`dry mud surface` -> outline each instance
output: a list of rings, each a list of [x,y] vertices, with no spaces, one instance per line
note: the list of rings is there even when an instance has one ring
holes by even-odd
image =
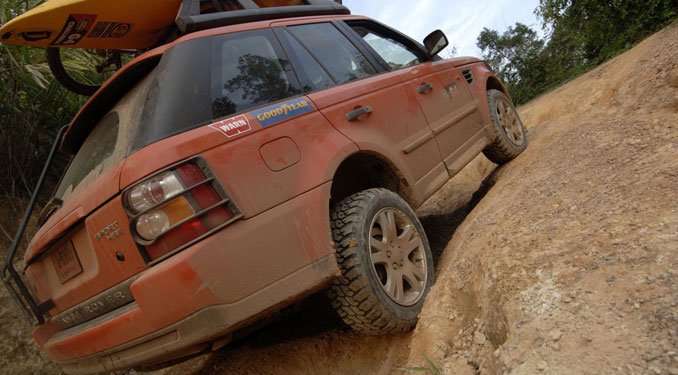
[[[216,352],[157,372],[161,374],[325,374],[409,374],[408,367],[426,367],[431,374],[678,374],[678,282],[676,278],[678,249],[678,24],[672,25],[617,58],[520,108],[520,113],[528,129],[530,144],[524,155],[498,169],[481,155],[419,210],[437,261],[437,280],[427,300],[417,328],[411,334],[383,337],[360,336],[345,329],[328,309],[322,296],[313,297],[300,311]],[[29,339],[28,329],[2,289],[0,293],[0,368],[2,373],[59,373],[39,357]]]

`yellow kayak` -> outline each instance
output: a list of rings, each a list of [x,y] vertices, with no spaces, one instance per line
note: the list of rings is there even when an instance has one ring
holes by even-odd
[[[0,28],[0,42],[4,44],[39,47],[107,49],[141,49],[150,47],[160,41],[168,27],[173,25],[182,0],[49,0],[42,4],[8,22]]]

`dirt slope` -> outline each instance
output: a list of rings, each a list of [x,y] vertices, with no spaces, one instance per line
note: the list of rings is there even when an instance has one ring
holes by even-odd
[[[674,25],[606,64],[521,108],[521,115],[530,129],[531,146],[521,157],[489,176],[494,186],[457,229],[439,265],[439,276],[411,343],[410,362],[423,364],[422,353],[447,373],[466,374],[479,373],[567,373],[678,374],[678,307],[678,282],[675,275],[678,257],[678,48],[678,26]]]
[[[366,337],[345,330],[317,296],[302,311],[217,352],[161,371],[157,374],[263,374],[290,373],[373,374],[406,373],[404,366],[424,366],[448,374],[540,373],[549,374],[678,374],[678,283],[676,277],[678,258],[678,24],[674,24],[612,61],[520,108],[520,113],[529,130],[530,147],[518,159],[498,169],[481,155],[420,210],[437,262],[437,280],[414,333],[392,337]],[[29,333],[15,322],[20,315],[8,307],[5,292],[0,290],[0,368],[16,373],[55,373],[54,367],[43,367],[31,346],[16,338]]]

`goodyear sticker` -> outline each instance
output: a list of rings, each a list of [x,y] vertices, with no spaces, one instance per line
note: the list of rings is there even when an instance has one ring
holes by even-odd
[[[276,104],[251,112],[251,115],[255,117],[260,123],[264,127],[270,126],[304,114],[313,111],[315,108],[309,99],[305,97],[301,97]]]
[[[245,115],[238,116],[223,120],[209,126],[209,127],[219,131],[225,135],[230,138],[251,131],[251,126],[249,121]]]
[[[51,45],[56,46],[64,46],[75,45],[83,39],[93,24],[97,17],[97,15],[89,14],[70,14],[63,28],[54,41],[52,41]]]

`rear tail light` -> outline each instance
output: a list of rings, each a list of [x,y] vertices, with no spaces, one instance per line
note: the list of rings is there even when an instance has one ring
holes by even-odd
[[[131,224],[136,241],[144,247],[147,256],[150,261],[157,261],[185,248],[238,219],[241,215],[237,208],[213,176],[211,171],[202,159],[196,158],[170,168],[151,177],[127,190],[123,195],[126,208],[132,220]]]

